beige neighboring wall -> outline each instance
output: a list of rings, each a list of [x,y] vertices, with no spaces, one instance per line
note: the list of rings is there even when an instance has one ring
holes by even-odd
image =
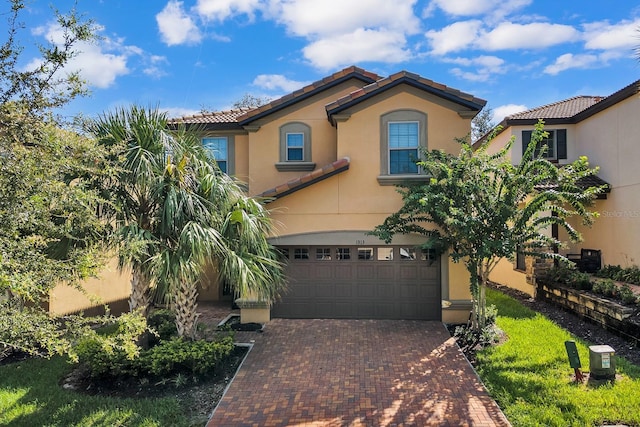
[[[536,290],[534,285],[527,283],[525,271],[516,270],[513,262],[503,257],[499,262],[490,275],[489,280],[500,285],[507,286],[525,293],[533,297],[535,294]]]
[[[119,273],[117,266],[117,260],[110,261],[97,278],[92,278],[83,282],[82,286],[86,292],[85,294],[70,286],[62,284],[58,285],[50,292],[49,303],[49,312],[61,315],[90,310],[95,307],[100,307],[106,304],[111,306],[112,314],[117,314],[128,309],[128,299],[130,295],[130,282],[131,274],[129,270]]]
[[[579,153],[588,156],[592,166],[600,166],[598,175],[613,186],[606,200],[597,200],[595,210],[601,214],[591,229],[579,225],[579,230],[583,235],[584,241],[571,247],[578,252],[581,247],[602,250],[603,263],[626,267],[640,264],[640,173],[638,162],[640,158],[640,145],[639,141],[640,129],[640,97],[636,94],[616,104],[577,124],[577,140],[579,144]]]

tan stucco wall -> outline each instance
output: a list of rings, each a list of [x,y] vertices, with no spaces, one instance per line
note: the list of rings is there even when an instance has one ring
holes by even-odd
[[[99,275],[99,277],[90,279],[83,282],[82,287],[86,290],[86,295],[74,288],[67,285],[61,284],[57,286],[50,292],[49,303],[49,312],[57,314],[67,314],[89,309],[96,306],[113,303],[119,303],[118,306],[122,305],[124,300],[128,300],[130,293],[130,271],[125,271],[122,273],[118,272],[116,260],[114,258]]]
[[[601,215],[591,229],[579,226],[585,241],[574,246],[577,250],[581,247],[601,249],[604,263],[623,266],[640,265],[640,195],[640,168],[637,163],[640,158],[640,147],[638,136],[640,132],[640,97],[635,95],[577,124],[577,137],[580,153],[587,155],[591,164],[600,166],[599,176],[612,185],[612,189],[606,200],[597,200],[596,209]]]
[[[312,162],[316,163],[316,167],[321,167],[336,160],[336,132],[328,120],[325,105],[361,87],[364,84],[356,79],[333,87],[310,99],[299,102],[293,106],[272,114],[251,124],[261,126],[258,131],[249,133],[249,171],[250,175],[249,190],[249,195],[255,195],[302,175],[305,172],[279,172],[274,165],[280,161],[280,127],[290,122],[301,122],[311,127],[311,134]]]
[[[526,282],[526,276],[525,272],[514,269],[514,262],[507,259],[501,259],[490,275],[489,280],[495,283],[515,289],[525,293],[531,296],[535,296],[535,288],[533,285]]]
[[[328,163],[347,156],[350,160],[350,169],[311,186],[276,200],[268,205],[277,228],[277,235],[282,237],[315,232],[319,233],[340,230],[361,230],[365,232],[382,223],[384,219],[401,207],[402,201],[394,186],[380,185],[377,179],[380,174],[380,152],[381,134],[380,117],[388,112],[402,109],[422,111],[427,115],[427,145],[429,149],[441,149],[455,153],[459,150],[455,137],[463,137],[470,131],[470,119],[463,119],[454,111],[413,89],[402,88],[409,91],[394,89],[384,95],[364,102],[356,108],[347,112],[351,116],[345,121],[339,121],[337,125],[336,150],[330,152],[332,157],[324,157],[323,162]],[[453,263],[445,254],[442,263],[442,298],[458,302],[470,300],[468,273],[462,263]],[[442,317],[448,321],[467,321],[468,310],[445,310]],[[299,172],[289,174],[279,173],[277,178],[269,182],[274,186],[305,173]],[[325,128],[329,123],[322,105],[319,122],[322,129],[336,133],[336,128]],[[262,159],[268,156],[261,148],[270,146],[256,140],[251,140],[251,149],[257,146]],[[276,171],[271,161],[262,161],[263,172]],[[317,158],[315,152],[318,132],[313,128],[314,162]],[[277,126],[268,133],[277,142]],[[262,127],[255,135],[256,138],[272,125]],[[277,146],[272,143],[269,149],[277,156]],[[284,117],[279,123],[288,121],[289,117]],[[252,151],[251,158],[255,158]]]

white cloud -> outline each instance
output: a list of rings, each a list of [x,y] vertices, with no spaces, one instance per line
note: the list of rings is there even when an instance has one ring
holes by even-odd
[[[554,63],[554,64],[548,66],[544,69],[544,73],[552,75],[556,75],[563,71],[574,68],[590,68],[597,65],[600,61],[599,57],[597,55],[589,54],[576,54],[568,53],[558,57]]]
[[[454,68],[450,71],[456,76],[463,79],[476,82],[487,82],[494,74],[503,74],[507,72],[507,68],[503,59],[495,56],[479,56],[474,58],[446,58],[442,60],[445,62],[452,63],[467,67],[475,67],[475,70],[471,71],[465,71],[459,68]]]
[[[183,8],[183,2],[174,0],[170,0],[166,5],[164,9],[156,15],[156,20],[163,42],[170,46],[184,44],[193,44],[201,41],[202,36],[198,28],[191,17],[187,15]]]
[[[342,34],[337,36],[324,38],[310,44],[303,49],[304,57],[310,61],[312,65],[324,70],[337,68],[344,65],[367,61],[378,61],[388,63],[397,63],[410,59],[411,53],[405,49],[406,41],[403,33],[385,30],[369,30],[360,28],[348,34]]]
[[[260,0],[198,0],[194,8],[199,15],[207,19],[212,20],[222,21],[230,17],[246,14],[252,21],[256,11],[262,6]]]
[[[477,20],[465,21],[457,22],[441,29],[440,31],[430,30],[425,35],[430,42],[432,49],[431,53],[438,55],[443,55],[452,52],[458,51],[466,48],[474,42],[477,38],[483,22]]]
[[[176,118],[195,115],[195,114],[199,114],[202,112],[199,110],[197,110],[180,107],[160,107],[159,110],[166,112],[169,118]]]
[[[632,49],[640,44],[638,28],[640,28],[640,18],[633,21],[623,21],[617,24],[610,24],[606,21],[602,22],[597,22],[584,25],[584,36],[586,40],[585,47],[588,49],[599,49],[603,50],[620,49]]]
[[[506,104],[493,109],[493,117],[492,121],[495,123],[499,123],[503,119],[509,115],[528,110],[527,106],[519,104]]]
[[[324,36],[334,36],[348,34],[358,28],[395,30],[410,34],[418,32],[420,27],[420,21],[415,15],[413,9],[416,0],[367,0],[365,8],[361,1],[329,0],[281,0],[272,8],[271,13],[277,21],[285,25],[288,31],[292,34],[305,37]]]
[[[503,22],[495,28],[482,36],[476,45],[481,48],[490,50],[542,48],[574,41],[578,39],[580,34],[576,29],[570,26],[557,24],[543,23],[539,22],[526,24],[518,24],[510,22]]]
[[[277,90],[281,90],[287,93],[292,92],[309,84],[308,82],[301,82],[287,79],[285,76],[277,74],[261,74],[254,79],[253,84],[258,87],[272,91]]]
[[[433,0],[424,11],[423,16],[429,16],[437,8],[452,16],[469,16],[486,15],[485,18],[498,19],[531,4],[534,0],[475,0],[471,1],[467,0]]]
[[[74,47],[77,54],[69,60],[61,73],[67,73],[78,72],[88,85],[103,89],[113,85],[117,77],[128,74],[130,71],[127,66],[127,58],[136,52],[136,48],[132,46],[122,46],[119,41],[105,38],[100,40],[101,44],[85,42],[78,42]],[[57,22],[43,27],[39,27],[33,30],[33,34],[43,36],[51,43],[59,46],[64,43],[64,31]],[[41,58],[35,58],[27,65],[27,69],[33,69],[43,62]],[[102,27],[98,27],[99,32]]]
[[[151,77],[158,78],[162,77],[167,75],[167,73],[161,66],[168,63],[167,57],[156,55],[151,55],[147,60],[147,65],[143,68],[143,73]]]

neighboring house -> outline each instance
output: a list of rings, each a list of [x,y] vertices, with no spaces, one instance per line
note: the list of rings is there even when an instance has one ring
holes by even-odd
[[[570,163],[580,156],[587,156],[591,166],[599,166],[600,170],[587,184],[608,184],[610,189],[596,200],[594,209],[601,214],[591,228],[584,227],[577,218],[571,223],[583,236],[584,241],[559,249],[562,254],[580,253],[582,248],[601,250],[602,264],[629,266],[640,265],[640,80],[607,97],[591,96],[579,96],[509,116],[500,123],[502,130],[490,144],[490,151],[494,152],[505,145],[511,137],[515,138],[510,154],[512,163],[516,165],[520,162],[524,148],[529,142],[533,126],[540,119],[544,120],[549,136],[543,143],[548,145],[547,157],[560,165]],[[518,255],[513,263],[504,259],[489,278],[495,282],[511,286],[533,295],[535,294],[534,261]],[[549,230],[558,234],[563,241],[569,240],[565,232]]]
[[[428,179],[414,164],[421,147],[457,153],[460,147],[455,140],[470,133],[472,118],[482,109],[486,101],[408,72],[400,72],[385,78],[356,67],[349,67],[259,108],[210,113],[177,119],[172,123],[198,127],[203,133],[203,144],[209,148],[223,170],[246,183],[248,194],[265,198],[278,230],[270,240],[280,248],[288,260],[289,291],[272,308],[271,316],[297,318],[351,318],[428,319],[448,321],[467,321],[471,305],[468,275],[463,265],[452,263],[446,254],[440,257],[416,247],[425,240],[421,236],[399,235],[388,245],[367,233],[403,204],[394,184]],[[211,273],[201,294],[202,299],[220,300],[229,297],[229,287],[217,284]]]

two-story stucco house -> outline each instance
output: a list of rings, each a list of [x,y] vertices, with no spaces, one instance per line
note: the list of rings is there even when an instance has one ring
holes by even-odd
[[[529,141],[534,124],[541,118],[549,135],[544,143],[549,146],[545,156],[560,165],[570,163],[580,156],[587,156],[592,166],[599,166],[600,170],[591,184],[609,184],[609,191],[596,200],[594,209],[601,214],[592,227],[584,227],[577,218],[571,223],[583,236],[584,241],[559,249],[562,254],[580,253],[582,248],[601,250],[601,259],[603,264],[621,265],[625,267],[640,264],[640,166],[640,80],[606,97],[596,96],[578,96],[509,116],[501,122],[502,130],[491,143],[490,150],[495,151],[504,146],[511,137],[516,138],[510,153],[512,164],[520,163],[524,147]],[[536,289],[525,259],[518,256],[515,262],[503,261],[493,272],[490,280],[516,288],[533,295]],[[561,229],[558,234],[561,240],[568,241]]]
[[[394,183],[427,179],[415,165],[420,147],[456,152],[460,149],[454,139],[469,135],[472,118],[482,109],[486,101],[411,73],[402,71],[385,78],[356,67],[350,67],[258,108],[210,113],[177,119],[175,123],[198,127],[202,132],[204,145],[209,148],[223,170],[246,183],[248,195],[265,197],[277,227],[277,235],[270,237],[287,258],[288,292],[272,306],[271,315],[275,317],[318,318],[428,319],[450,321],[466,321],[470,310],[469,278],[463,266],[416,248],[423,240],[420,236],[398,235],[390,245],[366,234],[402,205]],[[225,298],[226,287],[209,280],[200,298],[213,300]]]

